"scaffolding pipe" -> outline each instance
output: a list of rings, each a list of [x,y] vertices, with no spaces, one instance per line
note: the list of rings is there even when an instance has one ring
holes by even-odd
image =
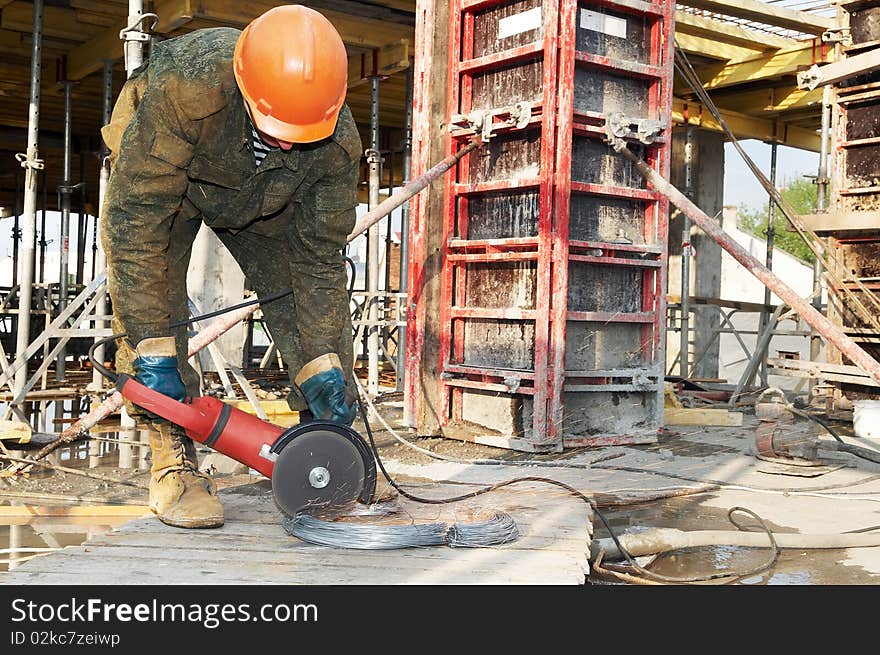
[[[143,64],[143,51],[144,37],[148,38],[150,37],[141,31],[139,26],[143,11],[143,0],[129,0],[128,5],[128,28],[125,32],[126,36],[122,37],[124,41],[124,58],[127,77],[130,77],[132,72]]]
[[[831,128],[831,117],[833,98],[833,90],[831,86],[825,85],[823,91],[821,122],[820,147],[819,165],[816,178],[817,190],[816,209],[817,213],[826,213],[828,208],[828,179],[829,143]],[[822,311],[822,298],[821,294],[823,271],[823,266],[820,258],[816,257],[813,263],[813,281],[814,297],[813,304],[817,311]],[[822,346],[820,337],[816,331],[812,329],[810,340],[810,362],[818,361]],[[816,380],[810,379],[809,384],[811,390],[816,384]]]
[[[21,271],[19,278],[20,287],[16,346],[16,354],[24,353],[28,346],[30,335],[30,314],[34,273],[34,247],[36,228],[37,171],[43,168],[43,163],[38,156],[38,142],[41,65],[43,0],[33,0],[33,33],[27,147],[26,154],[16,156],[25,169],[22,250],[19,260]],[[13,391],[13,396],[17,396],[27,383],[27,366],[23,366],[16,372]]]
[[[404,147],[402,169],[402,180],[405,187],[409,183],[411,174],[412,133],[413,103],[413,88],[414,82],[413,65],[407,67],[406,86],[406,119],[404,131]],[[402,297],[398,298],[398,313],[400,302],[405,308],[408,303],[408,286],[409,227],[410,213],[409,203],[402,205],[401,218],[401,238],[399,280],[399,291],[407,294],[406,298]],[[396,391],[403,391],[405,379],[405,359],[407,328],[405,324],[398,327],[396,381]],[[407,322],[407,312],[403,312],[400,317]]]
[[[378,296],[380,272],[379,243],[380,237],[379,226],[377,222],[368,230],[367,255],[368,269],[367,273],[368,283],[368,319],[370,323],[367,329],[368,338],[367,343],[368,368],[367,387],[368,394],[375,397],[378,393],[379,330],[377,323],[379,319],[379,300]],[[379,204],[380,164],[379,141],[379,117],[378,113],[379,91],[379,78],[374,76],[370,78],[371,86],[371,146],[367,154],[367,161],[369,169],[369,210],[376,208]]]
[[[864,350],[838,327],[815,309],[809,301],[802,298],[788,285],[743,248],[713,220],[689,200],[676,188],[631,151],[622,140],[614,136],[609,136],[615,150],[630,160],[653,187],[681,211],[689,216],[694,223],[772,291],[829,342],[839,349],[841,353],[875,380],[880,383],[880,363]]]
[[[59,304],[59,310],[63,311],[68,303],[69,253],[70,220],[71,208],[71,137],[72,115],[72,82],[68,80],[62,81],[64,96],[63,175],[59,193],[61,204],[60,252],[59,290],[60,295]],[[56,360],[55,381],[63,381],[66,376],[66,348],[62,347]]]
[[[104,198],[109,179],[110,169],[108,158],[109,154],[105,144],[102,144],[102,152],[99,175],[98,200],[98,216],[95,221],[95,242],[93,246],[93,279],[95,271],[105,272],[107,267],[106,256],[97,234],[99,219],[103,212]],[[112,60],[104,59],[103,64],[103,70],[102,89],[103,95],[102,114],[102,125],[106,125],[110,122],[112,107]],[[106,286],[98,290],[100,296],[95,312],[97,316],[105,316],[108,311]],[[103,377],[97,370],[93,370],[92,381],[89,386],[94,391],[102,390],[104,382]],[[101,344],[95,350],[95,356],[96,360],[103,363],[105,359],[105,345]],[[106,325],[105,321],[99,319],[94,326],[98,329],[104,329]]]
[[[766,231],[766,238],[765,265],[767,269],[772,271],[774,242],[775,238],[775,228],[774,224],[776,204],[771,194],[768,203],[768,225]],[[769,311],[765,308],[770,305],[771,297],[771,290],[765,286],[764,291],[764,303],[765,307],[760,314],[759,332],[763,332],[767,328],[769,317]],[[771,145],[770,183],[776,189],[777,156],[778,152],[778,144],[774,141]],[[762,358],[760,365],[760,378],[763,386],[768,386],[768,374],[766,358]],[[767,345],[769,348],[769,339]]]
[[[680,366],[680,374],[682,378],[687,378],[689,374],[690,329],[689,325],[690,311],[690,305],[691,233],[691,223],[689,217],[682,213],[683,222],[682,233],[681,260],[681,321],[679,358]],[[690,198],[694,198],[693,173],[694,127],[688,124],[685,131],[685,146],[684,150],[685,166],[685,194]]]

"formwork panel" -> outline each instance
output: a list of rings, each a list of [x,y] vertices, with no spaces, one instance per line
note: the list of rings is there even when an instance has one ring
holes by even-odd
[[[567,371],[603,371],[613,369],[624,369],[637,368],[650,364],[650,358],[646,357],[645,347],[642,341],[642,327],[636,324],[612,324],[588,321],[568,321],[566,330],[567,336],[565,347],[565,367]]]
[[[472,240],[518,238],[532,237],[537,235],[540,205],[538,192],[533,190],[514,191],[513,190],[471,196],[468,201],[467,233],[463,237]]]
[[[463,107],[461,111],[465,111],[496,108],[515,104],[521,102],[538,102],[543,94],[543,62],[535,57],[527,60],[492,70],[481,71],[473,74],[472,85],[473,98],[469,107]]]
[[[469,366],[502,369],[533,370],[534,354],[534,327],[530,322],[509,320],[483,319],[465,319],[464,324],[464,343],[462,364]]]
[[[538,177],[541,172],[541,153],[542,141],[540,132],[533,130],[523,132],[516,132],[506,135],[500,135],[495,137],[477,152],[469,157],[469,182],[474,183],[502,180],[515,180]]]
[[[583,2],[579,7],[577,17],[576,50],[591,54],[621,60],[646,64],[650,64],[650,25],[654,22],[651,18],[612,10],[608,8]]]
[[[564,393],[564,419],[565,433],[574,437],[605,435],[634,435],[656,432],[656,416],[658,409],[658,395],[654,393],[616,391],[612,392],[575,393],[569,392]],[[609,426],[613,426],[613,430],[609,430]]]
[[[536,304],[536,263],[527,261],[515,261],[513,262],[496,262],[474,263],[466,266],[465,297],[465,306],[470,307],[533,309]]]
[[[594,112],[607,114],[616,112],[647,117],[649,113],[649,81],[582,67],[576,67],[574,79],[574,110],[579,113]]]
[[[574,193],[570,198],[570,236],[571,240],[612,242],[622,240],[635,244],[645,244],[645,202],[620,198],[601,197],[593,195]]]
[[[474,13],[474,27],[473,58],[494,54],[520,46],[542,40],[544,36],[541,0],[521,0],[521,1],[488,8]]]
[[[637,268],[604,266],[571,262],[569,268],[568,307],[570,311],[635,313],[641,310],[643,294],[642,282],[643,272]]]
[[[571,177],[573,181],[611,186],[625,187],[642,189],[646,187],[645,179],[635,168],[632,162],[615,154],[605,143],[596,139],[579,136],[574,136],[572,143]],[[644,157],[644,149],[639,146],[635,146],[631,149],[640,157]]]

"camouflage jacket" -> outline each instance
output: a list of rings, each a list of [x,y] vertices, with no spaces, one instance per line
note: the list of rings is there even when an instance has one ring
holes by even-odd
[[[286,241],[295,260],[291,266],[302,273],[292,279],[303,362],[335,350],[339,334],[327,334],[327,324],[342,327],[349,310],[341,251],[354,224],[361,142],[348,106],[343,106],[333,137],[313,144],[301,144],[286,152],[274,149],[257,168],[253,152],[251,124],[232,71],[232,57],[239,30],[228,28],[202,29],[155,45],[148,62],[135,71],[125,85],[102,134],[111,153],[112,171],[102,211],[102,239],[109,258],[114,311],[134,343],[147,336],[170,334],[169,287],[186,284],[184,279],[166,279],[165,260],[174,221],[200,217],[211,227],[230,231],[253,230]]]

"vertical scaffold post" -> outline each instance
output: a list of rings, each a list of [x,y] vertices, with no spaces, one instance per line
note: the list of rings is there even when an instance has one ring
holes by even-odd
[[[768,224],[766,232],[766,246],[765,265],[768,270],[772,270],[775,233],[774,225],[776,204],[771,196],[768,203]],[[763,333],[767,326],[769,318],[769,312],[767,308],[771,300],[771,290],[765,286],[764,293],[764,308],[761,313],[758,333]],[[774,141],[771,145],[770,181],[774,188],[776,187],[777,155],[778,144]],[[767,359],[765,355],[760,362],[760,375],[762,387],[768,386],[768,374]]]
[[[107,269],[106,256],[100,242],[98,225],[103,212],[104,197],[109,179],[110,170],[106,145],[102,145],[102,151],[99,174],[98,201],[98,216],[95,221],[96,229],[96,236],[93,248],[93,270],[99,274]],[[113,61],[105,59],[103,63],[102,94],[103,98],[102,109],[102,125],[107,125],[110,121],[112,106],[112,93]],[[107,301],[106,288],[98,291],[100,298],[96,306],[96,315],[104,317],[107,313]],[[102,389],[104,378],[97,370],[93,370],[91,388],[96,391]],[[105,346],[102,344],[95,349],[95,357],[100,362],[104,361]],[[95,326],[98,330],[107,327],[104,321],[98,320]]]
[[[38,156],[39,113],[41,70],[43,0],[33,0],[33,33],[27,147],[26,153],[17,157],[25,169],[23,217],[22,250],[19,259],[20,270],[19,281],[20,285],[16,349],[17,356],[25,352],[29,343],[30,333],[30,315],[34,267],[34,246],[36,227],[37,171],[43,168],[43,163]],[[27,366],[21,366],[16,373],[14,382],[13,397],[17,396],[25,387],[28,373]]]
[[[368,229],[367,257],[368,261],[368,293],[367,306],[369,310],[366,314],[368,338],[367,342],[368,366],[367,391],[370,396],[378,395],[379,323],[379,282],[381,269],[379,251],[380,232],[378,222]],[[374,74],[371,78],[371,142],[370,149],[367,153],[367,161],[369,169],[369,210],[379,205],[380,166],[379,139],[379,78]]]
[[[63,167],[63,178],[59,190],[61,205],[59,290],[59,311],[63,311],[68,305],[69,249],[71,200],[71,136],[72,114],[72,82],[64,78],[62,82],[64,98]],[[56,381],[63,381],[66,376],[66,348],[62,348],[57,357],[55,376]]]
[[[413,90],[414,80],[413,65],[407,67],[406,86],[406,117],[404,131],[404,145],[402,171],[402,185],[404,186],[411,180],[413,102]],[[398,302],[406,307],[408,303],[408,272],[410,203],[405,203],[402,208],[401,217],[401,236],[399,286],[399,291],[407,295],[401,296]],[[407,325],[400,325],[398,330],[396,391],[404,391],[406,360],[405,356],[407,333]],[[408,312],[400,312],[403,318],[407,317]]]

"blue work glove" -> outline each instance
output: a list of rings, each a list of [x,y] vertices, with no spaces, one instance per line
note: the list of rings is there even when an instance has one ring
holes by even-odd
[[[328,421],[351,426],[357,412],[355,404],[347,401],[345,391],[345,383],[343,371],[338,355],[331,353],[320,356],[306,364],[297,375],[294,381],[302,392],[315,419]]]
[[[142,339],[137,345],[135,350],[139,356],[133,361],[134,379],[153,390],[179,401],[185,400],[186,394],[186,388],[178,372],[175,341],[173,336]]]

